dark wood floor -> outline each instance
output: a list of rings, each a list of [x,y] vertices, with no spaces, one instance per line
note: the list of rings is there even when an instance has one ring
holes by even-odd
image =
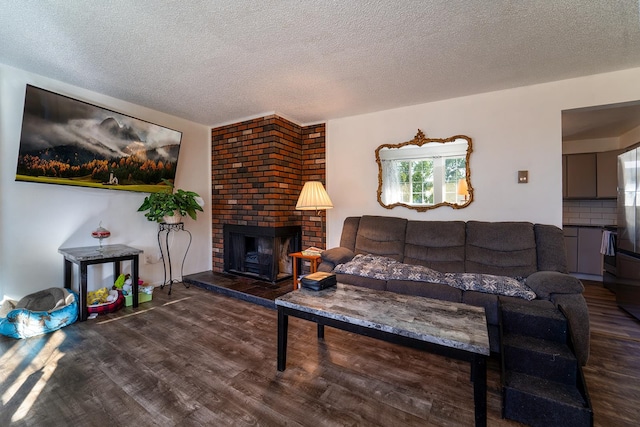
[[[156,289],[152,301],[134,310],[129,308],[82,323],[77,323],[50,334],[20,341],[0,336],[0,425],[33,426],[201,426],[251,425],[356,426],[471,426],[474,414],[468,364],[328,328],[323,342],[316,341],[314,324],[290,318],[288,365],[285,372],[276,371],[276,312],[266,307],[193,286],[187,289],[178,283],[169,297],[166,290]],[[596,426],[638,426],[640,419],[640,324],[615,306],[612,294],[598,283],[587,283],[586,295],[591,313],[592,336],[591,355],[585,374],[594,410]],[[512,426],[517,424],[500,418],[500,381],[497,361],[489,362],[488,383],[489,426]]]

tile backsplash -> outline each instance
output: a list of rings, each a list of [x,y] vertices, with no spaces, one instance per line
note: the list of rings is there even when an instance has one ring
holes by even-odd
[[[571,224],[576,225],[617,225],[617,201],[615,200],[563,200],[563,224],[567,225]]]

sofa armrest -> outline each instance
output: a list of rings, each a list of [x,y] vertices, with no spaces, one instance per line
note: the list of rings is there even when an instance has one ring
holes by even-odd
[[[578,279],[567,274],[554,271],[539,271],[529,275],[526,279],[526,283],[536,294],[539,298],[548,300],[552,294],[581,294],[584,290],[582,282]]]
[[[588,306],[582,294],[555,294],[552,298],[552,302],[561,309],[568,321],[575,353],[577,358],[581,365],[586,365],[589,357],[590,349],[590,327]]]
[[[344,263],[350,261],[355,256],[354,252],[347,248],[341,247],[336,247],[323,251],[321,254],[322,262],[319,268],[320,271],[332,271],[336,265]]]

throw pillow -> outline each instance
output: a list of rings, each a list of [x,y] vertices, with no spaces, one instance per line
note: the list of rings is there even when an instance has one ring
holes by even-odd
[[[345,263],[351,260],[355,256],[354,252],[347,248],[341,247],[336,247],[323,251],[321,254],[322,260],[329,262],[335,265]]]

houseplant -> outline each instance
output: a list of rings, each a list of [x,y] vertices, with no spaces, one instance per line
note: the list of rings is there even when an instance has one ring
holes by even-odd
[[[173,223],[179,222],[182,216],[188,215],[195,220],[197,215],[197,211],[203,211],[203,207],[204,203],[202,199],[197,193],[180,189],[175,189],[173,183],[165,179],[163,181],[167,186],[166,190],[153,193],[146,197],[137,211],[142,212],[147,211],[144,216],[150,221]]]

